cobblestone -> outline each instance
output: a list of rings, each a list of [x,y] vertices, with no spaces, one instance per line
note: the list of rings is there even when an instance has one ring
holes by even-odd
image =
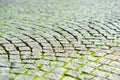
[[[93,78],[93,76],[91,75],[85,74],[81,74],[83,75],[79,75],[78,78],[82,80],[89,80]]]
[[[22,69],[16,68],[15,68],[11,70],[11,73],[15,73],[18,74],[16,73],[20,74],[25,73],[23,72],[27,69],[20,68]]]
[[[78,77],[80,73],[79,71],[70,70],[65,74],[68,75],[69,75],[73,77]]]
[[[70,63],[65,66],[66,68],[75,69],[80,66],[79,65],[79,64],[74,63]]]
[[[89,62],[85,65],[92,67],[92,68],[96,68],[100,66],[102,64],[95,62]]]
[[[27,80],[27,79],[32,80],[33,78],[33,76],[20,75],[16,77],[15,80],[22,80],[20,79]]]
[[[63,62],[54,61],[50,63],[52,67],[53,66],[63,66],[64,64],[64,62]]]
[[[83,66],[83,67],[78,70],[81,71],[88,73],[91,73],[94,69],[94,68],[87,66]]]
[[[63,80],[76,80],[74,78],[70,77],[64,77]]]
[[[112,72],[119,75],[120,73],[120,68],[115,68]]]
[[[114,70],[114,67],[112,67],[107,65],[103,65],[99,67],[99,69],[104,70],[110,72]]]
[[[46,74],[45,77],[45,78],[55,80],[59,80],[61,77],[61,75],[52,73],[48,73],[50,74]]]
[[[94,77],[96,78],[93,78],[93,80],[106,80],[108,79],[98,77]]]
[[[120,80],[120,26],[120,15],[119,17],[120,11],[119,12],[120,4],[120,0],[105,0],[107,1],[101,0],[68,0],[70,1],[64,0],[0,0],[0,80]]]
[[[108,76],[108,79],[113,80],[119,80],[120,78],[120,76],[119,75],[111,74]]]
[[[114,61],[109,64],[109,65],[117,67],[119,67],[120,63],[116,61]]]
[[[27,74],[32,75],[38,76],[42,76],[44,73],[45,72],[41,71],[29,70],[27,73]]]
[[[96,70],[92,72],[92,74],[99,77],[106,78],[111,74],[109,73],[98,70]]]
[[[13,44],[6,44],[2,45],[5,46],[6,50],[10,51],[15,50],[16,50],[16,49]]]
[[[102,52],[104,51],[100,51],[98,52],[97,52],[93,55],[96,56],[103,56],[107,54],[108,53]]]
[[[105,58],[113,60],[117,60],[119,57],[120,56],[112,55],[109,55],[105,56]]]
[[[56,68],[51,72],[62,75],[63,74],[65,73],[66,69],[61,67],[58,67]]]
[[[37,63],[35,64],[44,64],[48,65],[50,61],[48,60],[39,60],[35,62]]]
[[[109,64],[111,60],[103,58],[101,58],[101,60],[100,58],[98,62],[102,63],[103,64]]]
[[[5,80],[14,79],[14,74],[2,73],[0,73],[0,80],[4,80],[3,79]]]
[[[41,69],[48,72],[52,72],[53,71],[55,67],[53,66],[49,66],[43,65]]]

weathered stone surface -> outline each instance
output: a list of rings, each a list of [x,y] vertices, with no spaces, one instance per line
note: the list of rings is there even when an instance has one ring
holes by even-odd
[[[55,80],[59,80],[61,77],[61,75],[59,74],[49,73],[45,75],[45,78]]]
[[[75,80],[75,78],[69,77],[64,77],[63,80]]]
[[[99,77],[106,78],[110,75],[110,73],[98,70],[96,70],[92,72],[92,74]]]
[[[8,0],[0,0],[0,80],[120,80],[120,34],[120,15],[119,17],[120,11],[120,1],[118,0],[68,0],[70,1],[64,0]]]
[[[20,79],[25,80],[29,80],[27,79],[32,80],[33,78],[33,76],[22,75],[18,75],[15,79],[16,80],[22,80]]]

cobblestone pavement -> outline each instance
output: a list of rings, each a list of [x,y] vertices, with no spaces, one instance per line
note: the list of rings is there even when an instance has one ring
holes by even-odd
[[[0,80],[120,80],[120,0],[63,0],[0,0]]]

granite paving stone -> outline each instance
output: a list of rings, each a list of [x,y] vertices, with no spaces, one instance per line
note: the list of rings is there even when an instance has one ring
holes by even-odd
[[[120,14],[120,1],[118,0],[61,0],[0,0],[0,80],[120,80]]]
[[[64,77],[63,80],[75,80],[75,78],[69,77]]]

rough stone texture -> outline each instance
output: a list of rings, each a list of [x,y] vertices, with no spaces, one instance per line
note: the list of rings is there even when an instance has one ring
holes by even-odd
[[[120,15],[119,17],[120,11],[120,1],[118,0],[61,0],[0,0],[0,80],[120,80]]]
[[[74,78],[70,77],[65,77],[61,80],[76,80]]]

